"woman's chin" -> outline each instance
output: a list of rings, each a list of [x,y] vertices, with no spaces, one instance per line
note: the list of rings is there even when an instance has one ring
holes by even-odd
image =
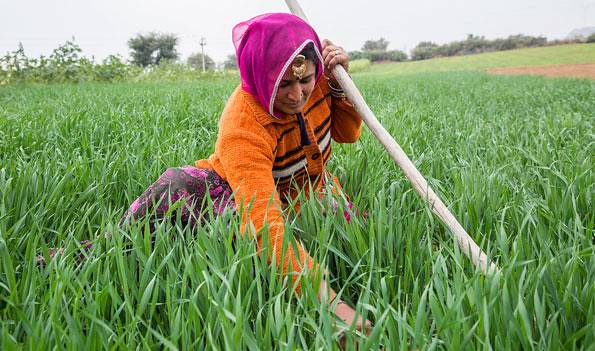
[[[302,112],[303,106],[304,105],[288,106],[286,105],[281,111],[286,114],[290,115],[291,114],[296,114]]]

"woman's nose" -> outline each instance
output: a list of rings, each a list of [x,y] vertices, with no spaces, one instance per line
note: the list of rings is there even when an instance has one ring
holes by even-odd
[[[295,84],[293,85],[292,85],[290,90],[288,96],[292,101],[296,101],[297,102],[301,101],[302,94],[302,90],[300,84]]]

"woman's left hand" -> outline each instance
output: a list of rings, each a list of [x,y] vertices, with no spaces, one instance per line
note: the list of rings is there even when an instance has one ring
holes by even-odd
[[[323,52],[322,52],[324,71],[325,69],[325,75],[331,78],[333,84],[337,85],[337,82],[335,78],[332,74],[332,69],[338,64],[342,65],[344,69],[348,72],[349,68],[349,58],[347,54],[342,47],[334,45],[330,40],[324,39],[322,42],[322,46]]]

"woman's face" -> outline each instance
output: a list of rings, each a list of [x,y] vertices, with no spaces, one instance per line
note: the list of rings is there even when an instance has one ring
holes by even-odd
[[[274,104],[274,108],[279,111],[286,114],[295,114],[301,112],[309,98],[315,86],[316,70],[315,64],[309,60],[305,60],[306,70],[301,79],[294,76],[291,67],[286,71],[279,85]]]

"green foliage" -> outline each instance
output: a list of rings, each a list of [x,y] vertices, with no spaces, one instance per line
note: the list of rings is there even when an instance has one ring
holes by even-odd
[[[18,49],[0,58],[0,85],[19,83],[55,83],[95,81],[104,82],[111,82],[128,80],[133,81],[189,81],[215,77],[230,76],[236,76],[235,72],[213,72],[215,63],[207,56],[207,67],[211,71],[202,73],[202,63],[196,65],[196,56],[191,57],[188,64],[180,63],[162,59],[158,65],[150,65],[144,68],[126,63],[118,56],[110,55],[100,63],[96,63],[82,55],[81,48],[72,41],[68,41],[54,50],[50,57],[30,58],[26,56],[24,49],[21,44]]]
[[[519,34],[517,35],[512,35],[507,38],[503,39],[497,39],[493,40],[491,44],[495,49],[497,51],[511,50],[513,49],[535,47],[543,46],[547,44],[547,38],[542,36],[536,37]]]
[[[421,41],[411,52],[411,60],[423,60],[428,59],[433,57],[435,52],[439,46],[435,43],[427,41]]]
[[[361,50],[364,51],[386,51],[389,44],[389,42],[383,38],[381,38],[377,40],[367,40],[364,44]]]
[[[588,43],[595,43],[595,33],[594,33],[590,35],[586,38],[585,42]]]
[[[147,34],[140,34],[128,40],[128,45],[131,50],[132,62],[137,65],[144,67],[151,65],[158,65],[162,60],[171,61],[177,60],[179,56],[175,48],[179,39],[175,34],[151,32]]]
[[[387,51],[387,49],[389,42],[384,39],[383,37],[378,40],[367,40],[364,44],[361,51],[353,51],[348,53],[351,60],[357,60],[364,59],[373,62],[389,61],[398,62],[407,60],[407,54],[399,50],[395,50]]]
[[[404,52],[397,50],[393,50],[389,51],[370,51],[366,52],[367,57],[370,61],[374,62],[387,61],[399,62],[407,60],[407,56]]]
[[[140,74],[130,79],[134,81],[149,82],[169,81],[174,82],[188,82],[202,80],[207,80],[225,77],[237,77],[237,72],[231,71],[219,71],[209,70],[203,73],[202,71],[202,67],[196,68],[188,64],[169,62],[165,61],[158,65],[153,65],[146,68]]]
[[[238,69],[237,60],[237,58],[235,54],[231,54],[227,56],[227,58],[224,63],[224,69]]]
[[[202,59],[203,57],[201,53],[193,53],[195,54],[191,54],[187,59],[187,62],[192,68],[197,69],[201,69],[202,71]],[[216,67],[216,65],[212,58],[207,55],[205,55],[205,69],[210,70],[214,70]]]
[[[398,50],[392,50],[390,51],[353,51],[348,53],[351,60],[357,60],[364,59],[368,60],[372,62],[377,62],[386,61],[399,62],[407,60],[407,54],[402,51]]]
[[[138,74],[140,74],[141,70],[126,64],[120,56],[110,55],[102,61],[102,64],[94,65],[93,70],[95,78],[90,80],[102,81],[107,82],[120,81],[128,79]]]
[[[491,40],[486,39],[482,36],[476,36],[470,33],[464,41],[454,41],[450,43],[442,45],[438,45],[432,42],[422,41],[411,51],[411,60],[422,60],[437,57],[464,55],[475,54],[484,52],[510,50],[514,49],[543,46],[547,44],[547,39],[544,37],[536,37],[519,34],[509,36],[508,38]]]
[[[593,191],[593,150],[594,81],[492,76],[479,73],[436,73],[401,76],[360,74],[354,77],[372,109],[472,236],[502,268],[502,275],[487,278],[475,269],[368,130],[355,145],[333,145],[331,171],[340,178],[356,207],[367,212],[368,217],[347,223],[340,216],[322,212],[316,201],[303,201],[299,215],[286,223],[288,235],[298,236],[321,265],[329,267],[332,287],[375,323],[371,337],[362,337],[347,327],[347,336],[364,350],[448,349],[459,350],[504,350],[508,349],[581,350],[595,345],[595,271]],[[189,164],[212,153],[217,132],[217,121],[227,98],[238,84],[238,76],[187,83],[121,83],[113,84],[15,85],[0,88],[0,349],[17,349],[338,349],[338,335],[329,307],[319,302],[307,283],[300,298],[288,292],[287,282],[257,253],[253,239],[240,236],[238,216],[228,214],[195,229],[168,223],[158,226],[153,243],[141,222],[119,231],[114,227],[127,206],[168,167]],[[52,246],[65,246],[65,253],[44,267],[36,267],[36,254]],[[95,247],[83,263],[78,263],[78,240],[94,239]],[[107,230],[114,235],[109,239],[95,237]]]
[[[81,55],[82,51],[74,41],[69,41],[55,49],[49,57],[28,58],[21,43],[18,49],[0,58],[0,85],[15,83],[53,83],[95,81],[117,81],[126,79],[138,73],[138,70],[125,64],[119,56],[110,55],[102,63],[98,64]]]

